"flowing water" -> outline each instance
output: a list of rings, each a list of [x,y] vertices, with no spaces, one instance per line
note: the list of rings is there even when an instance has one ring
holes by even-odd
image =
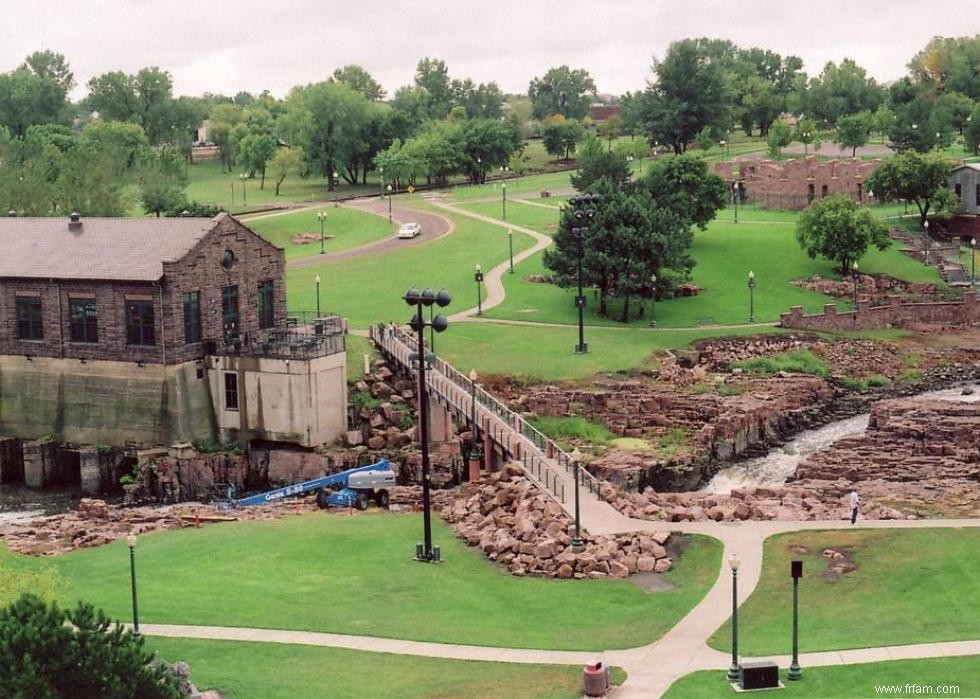
[[[733,488],[777,486],[782,485],[795,474],[798,464],[809,455],[827,448],[840,439],[864,433],[870,417],[868,413],[831,423],[817,429],[804,431],[788,442],[771,450],[767,456],[749,459],[719,471],[701,491],[708,493],[728,494]],[[910,399],[935,399],[965,402],[975,402],[980,400],[980,393],[962,395],[963,386],[918,394]]]

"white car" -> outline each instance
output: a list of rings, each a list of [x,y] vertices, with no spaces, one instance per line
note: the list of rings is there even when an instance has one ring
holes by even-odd
[[[399,228],[397,236],[400,239],[410,239],[419,236],[421,232],[421,228],[420,224],[412,222],[404,223]]]

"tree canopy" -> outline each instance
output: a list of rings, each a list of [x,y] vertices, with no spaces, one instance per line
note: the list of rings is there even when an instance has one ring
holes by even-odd
[[[839,263],[840,274],[847,275],[852,263],[860,259],[871,245],[883,251],[891,244],[886,225],[877,219],[867,207],[858,206],[846,195],[839,194],[816,200],[799,215],[796,227],[797,240],[810,258],[822,257]]]
[[[587,115],[596,91],[595,83],[587,71],[583,69],[571,69],[567,64],[547,70],[543,76],[532,79],[528,88],[528,96],[531,101],[533,116],[539,120],[554,114],[559,114],[568,119],[581,120]]]
[[[876,198],[884,202],[902,199],[914,202],[920,212],[920,223],[925,222],[931,207],[948,190],[951,167],[948,161],[939,153],[922,154],[915,152],[904,152],[886,159],[869,177],[866,182],[867,188],[875,193]]]

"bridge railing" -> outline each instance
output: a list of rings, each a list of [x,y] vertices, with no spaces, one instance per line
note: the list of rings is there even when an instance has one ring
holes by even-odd
[[[474,400],[488,414],[525,440],[525,446],[521,450],[521,461],[524,468],[541,487],[565,503],[564,484],[553,471],[549,461],[557,464],[570,474],[574,474],[574,460],[559,445],[482,387],[443,359],[437,357],[429,364],[434,372],[448,381],[456,390],[448,391],[430,379],[430,388],[464,415],[471,415]],[[414,369],[411,355],[417,352],[417,339],[412,335],[392,326],[372,326],[369,336],[394,358],[410,369]],[[583,467],[579,467],[579,482],[601,499],[600,481]],[[497,431],[497,426],[491,419],[486,427],[493,441],[510,446]]]

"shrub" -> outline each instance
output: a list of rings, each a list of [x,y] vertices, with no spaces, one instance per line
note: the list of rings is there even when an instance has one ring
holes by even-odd
[[[555,440],[572,439],[580,439],[588,442],[595,446],[607,444],[615,436],[604,426],[590,421],[582,417],[539,417],[529,420],[531,424],[547,436]]]
[[[178,699],[180,695],[176,678],[165,668],[151,665],[154,655],[144,649],[143,639],[109,620],[103,613],[83,603],[71,611],[64,611],[53,603],[49,605],[33,594],[24,594],[9,606],[0,610],[0,697],[71,697],[75,699]]]
[[[829,371],[825,361],[808,349],[784,353],[773,357],[761,357],[732,363],[732,367],[751,373],[767,374],[783,372],[809,374],[827,378]]]

